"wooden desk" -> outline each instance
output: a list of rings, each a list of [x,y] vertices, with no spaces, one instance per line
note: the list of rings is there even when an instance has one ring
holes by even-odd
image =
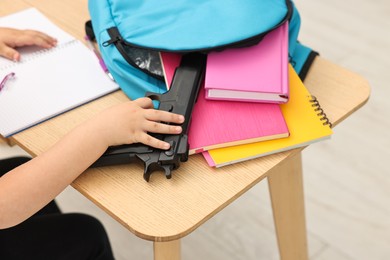
[[[301,162],[301,149],[293,150],[217,169],[209,168],[200,155],[193,155],[187,163],[183,163],[179,169],[173,173],[173,178],[169,181],[161,174],[154,173],[149,184],[142,179],[142,166],[135,164],[87,170],[71,185],[100,207],[124,226],[140,238],[154,241],[155,259],[180,259],[180,239],[190,233],[260,181],[267,177],[269,185],[281,259],[308,259],[307,249]],[[311,93],[317,97],[332,122],[336,125],[364,104],[368,99],[370,90],[367,81],[357,75],[319,57],[315,62],[305,82]],[[13,136],[12,140],[33,155],[38,155],[51,146],[73,127],[105,108],[128,99],[119,91],[78,108],[37,126]],[[56,0],[3,0],[0,6],[0,16],[32,6],[37,8],[61,27],[81,40],[84,34],[84,22],[89,19],[86,0],[64,1]]]

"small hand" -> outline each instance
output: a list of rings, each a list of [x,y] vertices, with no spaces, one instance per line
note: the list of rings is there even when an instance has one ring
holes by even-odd
[[[44,48],[50,48],[56,46],[58,40],[44,33],[38,31],[32,30],[22,30],[0,27],[0,55],[8,59],[16,61],[20,61],[20,53],[15,49],[18,47],[35,45]]]
[[[184,123],[184,116],[164,111],[157,110],[153,108],[152,99],[144,97],[133,101],[126,102],[110,108],[97,116],[95,121],[98,125],[97,128],[105,139],[108,146],[136,143],[143,143],[150,146],[161,149],[169,149],[171,145],[151,136],[148,132],[152,133],[171,134],[180,134],[183,129],[179,126],[169,125],[161,122],[180,124]]]

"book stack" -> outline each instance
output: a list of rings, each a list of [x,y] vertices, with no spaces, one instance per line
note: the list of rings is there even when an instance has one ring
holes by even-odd
[[[329,122],[324,113],[319,106],[319,102],[310,94],[292,67],[293,66],[289,66],[289,76],[290,98],[289,102],[280,105],[282,112],[287,124],[290,134],[288,138],[277,139],[261,142],[248,143],[244,145],[234,146],[211,150],[203,153],[206,160],[210,166],[220,167],[231,164],[272,154],[305,146],[329,138],[332,133]]]
[[[329,123],[325,115],[319,107],[319,102],[315,101],[303,84],[294,70],[288,63],[288,24],[286,23],[269,33],[256,45],[249,47],[233,49],[209,53],[207,59],[204,85],[201,89],[193,111],[188,136],[190,148],[190,154],[202,153],[209,165],[213,167],[219,167],[304,146],[330,137],[332,133]],[[181,54],[162,52],[161,57],[167,88],[170,86],[175,70],[180,64]]]

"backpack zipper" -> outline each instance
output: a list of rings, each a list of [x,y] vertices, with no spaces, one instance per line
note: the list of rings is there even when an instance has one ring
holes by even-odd
[[[153,73],[146,69],[142,68],[135,63],[129,56],[125,49],[127,47],[146,50],[158,52],[162,51],[167,52],[173,52],[185,54],[191,52],[200,52],[206,54],[211,51],[221,51],[227,48],[233,48],[248,47],[256,44],[260,42],[267,33],[279,27],[287,21],[291,19],[293,10],[292,2],[290,0],[286,0],[287,13],[280,23],[276,25],[272,28],[267,31],[251,37],[236,42],[223,45],[216,47],[189,50],[181,51],[176,51],[154,48],[141,46],[134,44],[130,43],[123,39],[117,27],[112,27],[107,29],[110,39],[102,43],[102,47],[106,47],[112,44],[114,44],[118,50],[128,63],[133,66],[139,69],[145,73],[151,76],[160,80],[164,80],[164,77]]]

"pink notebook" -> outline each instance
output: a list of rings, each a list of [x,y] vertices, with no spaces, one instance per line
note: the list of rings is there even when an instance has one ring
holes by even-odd
[[[193,111],[188,137],[190,146],[190,154],[198,153],[212,149],[273,139],[288,137],[289,133],[288,129],[280,108],[278,104],[271,104],[247,102],[235,102],[225,101],[205,100],[205,89],[202,87]],[[165,75],[167,86],[170,86],[174,71],[180,62],[181,56],[177,54],[167,53],[161,53],[161,58]]]
[[[244,48],[229,49],[219,52],[212,52],[208,55],[205,79],[206,99],[258,102],[283,103],[288,101],[289,92],[288,81],[288,23],[286,23],[267,34],[259,44]]]

